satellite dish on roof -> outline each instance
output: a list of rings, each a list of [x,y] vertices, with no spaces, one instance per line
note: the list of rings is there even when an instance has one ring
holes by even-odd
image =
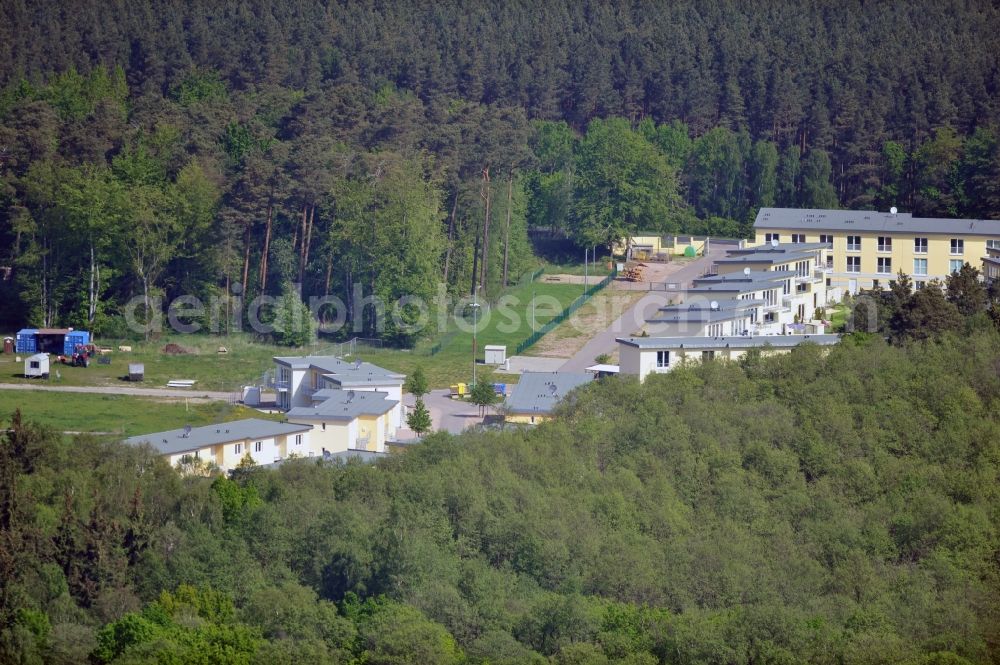
[[[772,238],[771,242],[771,246],[773,247],[777,247],[779,244],[779,242],[777,238]]]
[[[713,310],[718,310],[719,306],[718,302],[713,300],[710,304],[710,308]]]
[[[895,215],[896,215],[898,211],[897,208],[898,207],[892,206],[890,209],[890,214]]]
[[[183,429],[183,433],[182,438],[189,438],[190,434],[192,430],[192,426],[190,424],[186,424]]]
[[[751,271],[750,267],[745,267],[743,271],[743,273],[744,275],[749,276],[751,272]]]

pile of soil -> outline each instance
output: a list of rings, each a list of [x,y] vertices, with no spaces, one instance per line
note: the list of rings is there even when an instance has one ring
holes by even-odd
[[[176,343],[169,343],[164,346],[163,352],[167,354],[174,355],[186,354],[190,352]]]

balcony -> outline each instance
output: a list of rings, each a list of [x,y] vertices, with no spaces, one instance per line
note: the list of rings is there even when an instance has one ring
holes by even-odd
[[[370,434],[365,436],[360,436],[355,439],[355,445],[351,448],[354,450],[367,450],[370,442]]]

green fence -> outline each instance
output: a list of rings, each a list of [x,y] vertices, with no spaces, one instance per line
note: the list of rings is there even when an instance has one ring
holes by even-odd
[[[566,320],[596,293],[605,287],[615,278],[617,270],[613,270],[613,272],[595,285],[589,288],[580,296],[534,333],[517,345],[515,355],[519,355],[539,341],[542,337]]]

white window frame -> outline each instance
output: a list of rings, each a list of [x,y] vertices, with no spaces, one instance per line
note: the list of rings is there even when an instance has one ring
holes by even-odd
[[[806,242],[806,238],[805,234],[791,234],[791,243],[797,244]]]
[[[254,452],[258,453],[262,452],[263,445],[263,441],[255,441],[254,446]]]
[[[926,276],[928,268],[928,258],[915,258],[914,263],[913,272],[915,276]]]
[[[964,239],[958,238],[950,238],[950,255],[964,255]]]
[[[656,368],[664,368],[669,366],[669,358],[670,350],[661,350],[656,352]]]
[[[914,240],[914,250],[913,250],[915,254],[927,254],[929,242],[928,238],[924,237],[915,237]]]
[[[861,235],[857,235],[851,236],[850,234],[847,238],[847,251],[861,251],[862,245]]]
[[[819,237],[819,242],[831,245],[833,244],[833,239],[834,239],[833,235],[821,234]]]
[[[859,256],[847,256],[846,259],[846,273],[861,273],[861,264]]]
[[[294,445],[298,446],[302,445],[302,434],[296,434],[295,436]]]
[[[780,233],[765,233],[765,242],[769,244],[774,240],[778,241],[780,244]]]
[[[892,261],[891,257],[878,257],[877,262],[877,274],[892,274]]]
[[[960,271],[964,265],[964,261],[960,259],[949,259],[949,274],[953,274]],[[959,265],[956,269],[954,266],[956,263]]]
[[[888,236],[879,236],[878,239],[878,252],[892,252],[892,237]]]
[[[238,443],[234,445],[234,453],[238,455],[242,453],[242,443]]]

